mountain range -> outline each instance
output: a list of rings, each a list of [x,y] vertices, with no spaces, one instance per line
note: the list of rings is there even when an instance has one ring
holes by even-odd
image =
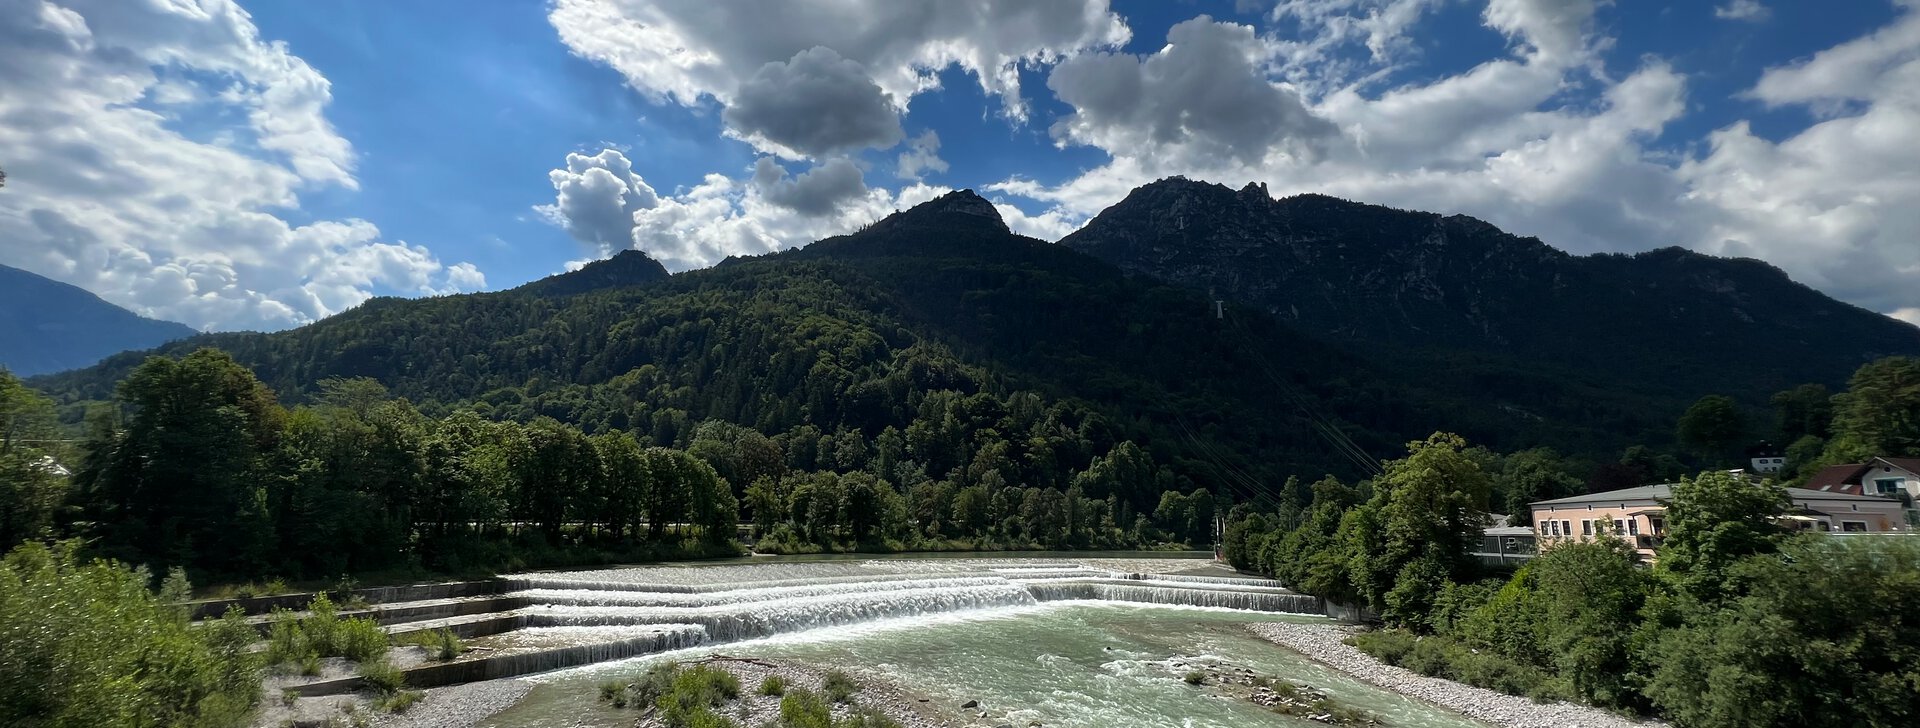
[[[151,348],[166,342],[193,336],[199,332],[183,324],[146,318],[105,301],[86,290],[15,268],[0,265],[0,366],[20,376],[29,376],[89,366],[114,353]]]
[[[1573,256],[1469,218],[1401,211],[1310,195],[1274,201],[1259,187],[1238,190],[1171,178],[1142,188],[1057,245],[1013,234],[988,201],[969,191],[950,193],[851,234],[672,276],[634,250],[509,291],[419,299],[376,298],[348,312],[288,332],[206,334],[158,348],[171,355],[210,345],[227,350],[287,399],[301,399],[327,377],[372,376],[431,412],[464,405],[507,419],[551,416],[593,430],[632,429],[672,443],[700,419],[722,418],[775,434],[807,428],[876,437],[885,429],[936,428],[956,410],[927,410],[942,397],[990,393],[988,410],[1027,399],[1093,415],[1074,424],[1088,441],[1138,440],[1187,481],[1256,487],[1292,475],[1361,474],[1409,440],[1445,428],[1501,450],[1547,445],[1575,454],[1611,459],[1627,444],[1662,442],[1686,404],[1706,393],[1730,393],[1757,407],[1769,392],[1806,381],[1836,385],[1874,355],[1920,352],[1920,329],[1824,297],[1760,263],[1665,250],[1634,256]],[[85,370],[35,379],[34,384],[68,402],[102,399],[146,354],[127,352]]]

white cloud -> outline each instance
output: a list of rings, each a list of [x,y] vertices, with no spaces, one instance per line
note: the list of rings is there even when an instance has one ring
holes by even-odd
[[[1763,22],[1771,16],[1771,10],[1757,0],[1732,0],[1726,4],[1715,7],[1714,14],[1716,18],[1739,21],[1752,22]]]
[[[1655,140],[1687,112],[1686,77],[1662,61],[1647,58],[1622,78],[1606,72],[1597,53],[1611,42],[1595,32],[1594,2],[1493,2],[1482,14],[1485,24],[1515,40],[1510,56],[1493,58],[1459,74],[1377,91],[1378,71],[1400,62],[1391,40],[1378,44],[1386,52],[1351,69],[1344,87],[1295,86],[1307,113],[1336,127],[1312,155],[1276,154],[1295,120],[1271,114],[1266,127],[1212,137],[1222,146],[1211,153],[1193,153],[1203,134],[1157,134],[1170,120],[1218,109],[1205,94],[1160,93],[1120,110],[1152,113],[1111,114],[1104,97],[1061,93],[1079,119],[1111,122],[1074,127],[1061,139],[1105,151],[1108,162],[1056,185],[1015,178],[986,187],[994,192],[1048,202],[1062,226],[1028,226],[1034,235],[1072,228],[1142,184],[1174,174],[1237,185],[1263,181],[1278,196],[1313,191],[1400,207],[1469,214],[1575,252],[1634,251],[1676,244],[1707,252],[1761,258],[1838,297],[1883,312],[1920,307],[1920,179],[1911,170],[1920,169],[1920,16],[1909,2],[1890,26],[1765,74],[1748,95],[1770,106],[1804,108],[1818,115],[1817,123],[1776,142],[1757,136],[1742,122],[1714,132],[1700,150],[1682,151]],[[1314,59],[1314,37],[1290,44],[1263,37],[1276,59],[1263,66],[1215,63],[1207,87],[1258,88],[1294,72],[1294,58]],[[1352,0],[1301,25],[1360,37],[1333,18],[1381,11],[1388,3]],[[1144,57],[1098,58],[1124,71],[1177,51],[1180,41],[1171,37],[1169,46]],[[1097,61],[1090,55],[1063,65],[1054,75]],[[1127,76],[1116,71],[1106,87],[1121,88]],[[1308,13],[1284,3],[1275,13]]]
[[[936,132],[930,129],[908,141],[908,149],[899,155],[896,165],[896,175],[902,179],[919,181],[928,173],[946,173],[949,167],[946,161],[939,156],[941,142]]]
[[[573,53],[621,72],[630,86],[657,101],[698,107],[711,99],[726,108],[734,133],[766,152],[787,155],[807,152],[766,132],[775,127],[790,140],[831,140],[826,153],[845,151],[839,131],[832,128],[835,107],[851,97],[809,99],[789,94],[778,85],[755,82],[756,74],[795,75],[794,62],[807,61],[811,71],[798,71],[844,93],[855,93],[849,73],[858,69],[877,87],[898,114],[915,94],[938,87],[938,71],[956,66],[974,75],[985,92],[1000,97],[1010,118],[1026,118],[1018,71],[1023,65],[1053,62],[1088,49],[1118,46],[1130,37],[1125,23],[1100,0],[991,0],[966,4],[939,0],[847,0],[807,3],[773,0],[716,3],[705,0],[555,0],[548,19]],[[887,136],[868,126],[872,96],[858,90],[862,134],[854,134],[862,144],[879,144]],[[764,112],[741,117],[737,108],[782,110],[794,118],[779,122]],[[804,55],[819,47],[829,49],[838,60]],[[768,71],[768,64],[786,64],[786,70]]]
[[[1912,324],[1916,326],[1920,326],[1920,307],[1907,307],[1898,309],[1888,314],[1891,317]]]
[[[0,0],[0,160],[7,162],[8,186],[0,198],[0,261],[82,286],[132,310],[205,328],[279,328],[317,319],[363,301],[379,289],[427,293],[484,282],[470,266],[455,275],[422,247],[382,241],[375,226],[359,219],[291,224],[281,217],[297,207],[299,191],[318,186],[354,187],[352,147],[323,116],[331,93],[326,79],[282,45],[263,41],[245,12],[228,0],[133,4],[106,0]],[[209,128],[183,118],[243,118],[241,123]]]
[[[950,190],[916,183],[894,191],[865,187],[860,169],[844,157],[823,163],[794,178],[771,157],[762,157],[743,178],[711,173],[692,188],[654,198],[651,204],[632,211],[627,231],[628,246],[644,251],[671,270],[678,271],[713,265],[730,256],[756,255],[804,245],[822,238],[851,232],[894,212],[933,198]],[[601,160],[609,167],[631,170],[631,164],[618,150],[608,149],[587,158]],[[542,206],[553,222],[571,229],[579,225],[564,216],[564,205]],[[589,261],[569,261],[567,269],[575,269]],[[636,176],[635,184],[645,186]]]
[[[1216,22],[1204,15],[1172,26],[1165,47],[1142,60],[1126,54],[1096,53],[1068,59],[1053,69],[1047,85],[1075,111],[1056,122],[1051,131],[1057,140],[1103,148],[1141,150],[1190,162],[1213,163],[1231,158],[1254,165],[1275,152],[1306,153],[1315,142],[1336,132],[1332,125],[1307,110],[1296,92],[1267,81],[1260,69],[1268,51],[1248,25]]]
[[[557,192],[556,203],[534,208],[548,221],[560,226],[601,256],[630,245],[633,214],[640,210],[653,207],[658,199],[654,190],[632,171],[631,163],[619,150],[607,148],[595,155],[569,153],[565,168],[549,171],[549,180]]]
[[[869,147],[889,148],[904,138],[897,112],[887,96],[858,62],[843,58],[829,47],[817,46],[795,54],[789,62],[768,62],[742,83],[737,98],[722,115],[732,132],[752,142],[757,147],[791,157],[817,157],[856,151]]]

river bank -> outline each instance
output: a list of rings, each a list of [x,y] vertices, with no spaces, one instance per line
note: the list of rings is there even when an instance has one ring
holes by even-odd
[[[1448,680],[1423,676],[1402,668],[1386,665],[1343,641],[1357,628],[1343,625],[1302,622],[1272,622],[1247,625],[1248,630],[1264,639],[1293,650],[1317,662],[1381,688],[1437,705],[1501,728],[1666,728],[1661,721],[1638,721],[1602,709],[1563,702],[1540,703],[1524,698]]]

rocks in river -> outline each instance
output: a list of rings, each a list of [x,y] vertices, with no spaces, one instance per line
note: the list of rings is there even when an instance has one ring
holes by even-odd
[[[960,705],[961,709],[972,709],[976,708],[980,705],[977,700],[971,699]]]

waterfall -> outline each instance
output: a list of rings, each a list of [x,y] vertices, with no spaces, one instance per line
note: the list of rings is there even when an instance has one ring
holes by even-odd
[[[1092,582],[1037,582],[1026,587],[1038,601],[1083,600],[1101,600],[1204,607],[1216,607],[1269,612],[1300,613],[1319,613],[1319,600],[1311,596],[1292,593],[1258,592],[1238,590],[1201,589]]]
[[[1008,583],[1005,579],[988,576],[925,579],[894,579],[874,581],[835,581],[796,586],[753,586],[749,588],[695,592],[653,592],[630,590],[562,589],[534,589],[514,594],[536,604],[587,606],[701,606],[838,594],[850,594],[960,586],[988,586]]]
[[[971,609],[1035,604],[1035,597],[1024,587],[1004,581],[994,584],[832,594],[697,606],[548,606],[526,610],[528,624],[536,626],[596,625],[698,624],[704,627],[710,641],[725,642],[876,620],[916,616]]]

